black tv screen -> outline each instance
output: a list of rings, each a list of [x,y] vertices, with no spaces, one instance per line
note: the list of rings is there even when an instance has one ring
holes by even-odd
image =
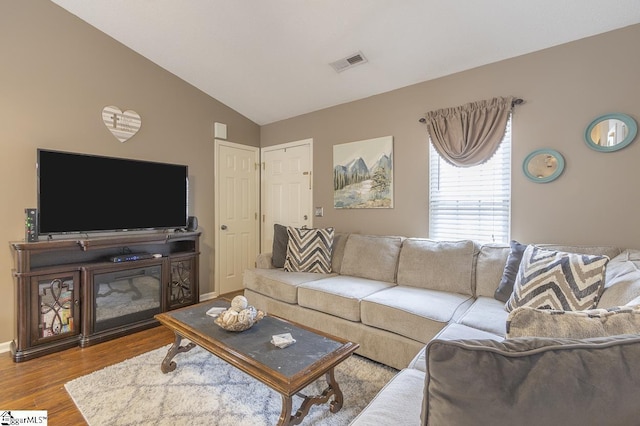
[[[38,149],[37,154],[38,186],[38,234],[54,234],[80,232],[181,228],[187,226],[188,168],[184,165],[171,164]]]

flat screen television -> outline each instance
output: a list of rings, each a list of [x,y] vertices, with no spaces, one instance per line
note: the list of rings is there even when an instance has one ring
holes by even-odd
[[[38,190],[38,231],[40,235],[155,229],[183,228],[187,226],[188,166],[66,152],[37,149]]]

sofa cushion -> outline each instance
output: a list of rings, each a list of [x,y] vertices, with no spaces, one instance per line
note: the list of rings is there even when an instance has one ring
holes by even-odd
[[[621,248],[610,246],[588,246],[570,245],[548,244],[535,244],[539,247],[548,250],[582,254],[591,255],[606,256],[611,259],[615,257],[621,253]]]
[[[508,315],[504,308],[504,303],[491,297],[478,297],[471,306],[458,321],[458,323],[490,333],[504,337],[506,333],[506,322]]]
[[[604,273],[609,257],[599,255],[590,255],[562,252],[543,249],[533,245],[528,245],[523,255],[513,292],[506,304],[506,308],[509,312],[518,307],[525,306],[536,308],[542,308],[566,310],[582,310],[594,308],[604,288]]]
[[[478,340],[487,339],[499,341],[504,340],[504,337],[458,323],[450,323],[441,330],[433,339],[446,340],[468,340],[473,339]],[[413,359],[407,367],[426,372],[426,345]]]
[[[518,242],[513,239],[510,243],[510,250],[499,285],[494,294],[495,299],[506,303],[512,294],[514,285],[522,258],[527,245]]]
[[[364,235],[358,234],[350,234],[346,242],[342,262],[340,273],[351,276],[395,283],[398,258],[402,241],[402,237]]]
[[[637,297],[633,299],[628,303],[624,306],[631,306],[640,305],[640,296]]]
[[[364,298],[361,303],[361,320],[363,324],[393,332],[418,341],[425,343],[431,339],[448,323],[458,318],[471,304],[473,300],[471,296],[454,293],[431,290],[407,286],[395,286],[373,294]]]
[[[640,334],[640,305],[634,307],[624,306],[607,309],[595,309],[583,311],[563,311],[522,307],[513,311],[507,316],[507,338],[528,337],[573,338],[581,339],[626,334]]]
[[[254,269],[250,268],[243,271],[243,283],[244,287],[274,299],[293,304],[297,303],[298,299],[298,286],[304,283],[332,276],[331,274],[323,274],[300,272],[286,272],[282,269]]]
[[[349,426],[412,425],[419,425],[425,377],[424,372],[413,369],[403,369],[392,380],[388,382],[360,414],[351,422]]]
[[[472,280],[472,275],[474,259],[474,244],[471,240],[453,241],[437,241],[425,239],[409,238],[403,241],[398,264],[397,282],[399,285],[417,287],[434,290],[451,292],[468,295],[473,295]]]
[[[597,305],[598,308],[608,308],[628,304],[634,299],[640,296],[640,250],[625,250],[619,255],[615,257],[608,263],[605,275],[605,289]]]
[[[450,323],[434,337],[434,339],[445,340],[484,340],[488,339],[491,340],[502,341],[505,339],[504,335],[500,335],[492,333],[472,327],[467,326],[459,323]]]
[[[283,225],[278,224],[274,224],[273,244],[272,245],[271,259],[272,265],[276,268],[283,268],[285,261],[287,252],[288,240],[288,236],[287,227]]]
[[[331,259],[334,231],[332,227],[315,229],[287,227],[288,237],[287,254],[284,266],[284,270],[288,272],[304,272],[327,273],[332,272],[331,263]]]
[[[352,321],[360,321],[361,317],[361,312],[360,301],[365,297],[395,285],[391,283],[355,277],[339,276],[328,278],[303,284],[298,287],[298,305],[319,311]]]
[[[503,275],[506,261],[510,251],[509,245],[491,243],[493,244],[484,244],[480,247],[476,262],[475,283],[475,296],[494,297],[496,289]]]
[[[572,426],[593,425],[621,425],[636,424],[638,413],[637,396],[640,391],[640,371],[637,367],[637,361],[640,357],[640,336],[617,336],[613,337],[580,340],[572,339],[514,339],[501,342],[486,340],[452,341],[434,340],[427,346],[427,369],[422,414],[423,424],[468,426],[497,424],[495,419],[500,419],[499,424],[510,425],[535,426],[543,424]]]

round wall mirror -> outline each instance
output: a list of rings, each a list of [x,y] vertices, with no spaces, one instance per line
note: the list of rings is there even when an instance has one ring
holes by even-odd
[[[559,177],[564,168],[564,158],[559,152],[551,149],[539,149],[529,154],[525,159],[523,163],[523,171],[527,178],[534,182],[540,183],[544,183],[552,181]]]
[[[634,119],[628,115],[615,113],[604,115],[597,118],[589,125],[585,132],[585,140],[588,146],[596,151],[605,152],[611,152],[619,150],[630,144],[634,139],[637,133],[637,125]]]

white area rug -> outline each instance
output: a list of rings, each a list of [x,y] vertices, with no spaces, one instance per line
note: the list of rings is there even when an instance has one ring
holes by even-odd
[[[65,387],[90,426],[111,425],[253,425],[276,425],[281,409],[281,398],[278,393],[198,347],[174,357],[177,369],[164,375],[159,368],[170,346],[166,346],[76,379],[67,383]],[[338,413],[329,413],[328,404],[312,406],[302,425],[347,425],[398,371],[358,356],[354,355],[335,368],[335,375],[344,396],[344,405]],[[306,388],[303,393],[313,395],[320,393],[327,384],[323,378]],[[301,399],[295,396],[294,411],[298,409]]]

